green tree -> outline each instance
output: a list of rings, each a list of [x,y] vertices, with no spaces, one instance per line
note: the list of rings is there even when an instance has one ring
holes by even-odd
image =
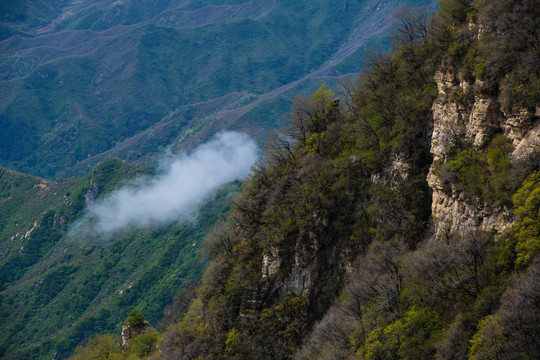
[[[434,351],[434,349],[430,340],[438,323],[438,318],[436,312],[423,308],[413,308],[406,312],[404,317],[395,321],[384,328],[375,328],[368,336],[363,347],[358,350],[357,354],[366,360],[385,359],[413,359],[430,358]]]
[[[337,118],[339,101],[335,99],[335,94],[323,83],[320,88],[309,97],[296,97],[291,107],[291,112],[292,118],[288,133],[292,138],[304,145],[312,135],[323,132],[329,124]]]
[[[514,205],[514,212],[516,216],[516,221],[513,227],[514,232],[517,239],[517,243],[516,247],[517,257],[516,262],[518,266],[524,266],[530,263],[532,259],[540,253],[540,172],[537,171],[532,174],[524,181],[522,186],[513,197]]]
[[[103,335],[98,335],[93,338],[88,342],[87,346],[83,346],[79,345],[75,350],[74,355],[69,359],[74,360],[103,360],[108,359],[114,355],[119,355],[122,353],[122,349],[119,343],[113,336],[109,334]]]
[[[229,358],[240,355],[242,352],[243,343],[238,332],[234,327],[229,333],[225,342],[225,346],[226,345],[223,357],[228,358]]]
[[[502,349],[503,345],[507,340],[504,335],[503,326],[498,315],[489,315],[480,321],[478,325],[478,331],[470,342],[471,344],[469,359],[473,360],[488,359],[500,359],[502,354]]]
[[[159,332],[151,332],[149,331],[134,337],[130,342],[131,344],[130,353],[135,355],[140,358],[145,358],[157,349],[157,342],[159,338]]]
[[[132,327],[137,327],[143,325],[145,322],[145,318],[143,314],[141,312],[134,310],[129,314],[125,324]]]

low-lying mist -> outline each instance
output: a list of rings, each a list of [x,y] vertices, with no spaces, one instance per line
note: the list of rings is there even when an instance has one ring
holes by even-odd
[[[219,186],[248,175],[253,164],[260,155],[257,146],[251,137],[245,134],[236,132],[222,132],[207,143],[200,146],[191,152],[173,155],[169,154],[161,160],[157,176],[150,178],[140,178],[128,186],[123,187],[89,206],[83,218],[75,223],[71,230],[71,234],[88,233],[99,235],[116,231],[129,227],[147,227],[175,221],[184,221],[194,218],[197,207]]]

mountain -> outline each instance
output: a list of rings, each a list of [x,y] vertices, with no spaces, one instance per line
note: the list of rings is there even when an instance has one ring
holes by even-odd
[[[6,358],[84,358],[245,359],[456,359],[535,359],[539,357],[540,165],[540,106],[539,9],[535,1],[501,0],[492,1],[444,0],[436,17],[421,11],[403,9],[395,14],[400,24],[393,35],[393,53],[372,54],[357,83],[344,81],[341,97],[324,84],[309,95],[295,98],[290,109],[290,124],[268,135],[265,155],[230,204],[228,195],[241,187],[235,181],[202,204],[198,223],[176,223],[148,228],[134,226],[114,234],[72,233],[68,231],[95,209],[93,204],[115,198],[116,189],[134,187],[134,177],[150,184],[156,179],[144,168],[116,159],[105,160],[86,176],[52,181],[3,169],[0,183],[2,239],[0,317],[7,329],[0,337],[0,354]],[[230,92],[214,98],[200,98],[193,111],[203,115],[209,101],[217,112],[179,135],[187,148],[227,124],[250,126],[245,116],[263,112],[271,117],[288,109],[271,109],[282,100],[273,96],[300,84],[292,81],[236,107]],[[54,6],[38,11],[29,5],[24,12],[35,25],[36,37],[10,17],[4,27],[8,41],[36,41],[65,34],[61,24],[70,17],[65,3],[58,17]],[[117,12],[88,20],[90,37],[139,27],[128,19],[136,12],[143,23],[163,13],[115,1]],[[144,133],[154,125],[126,137],[123,149],[141,149],[140,163],[151,162],[152,152],[142,146],[163,136],[185,108],[175,106],[176,113],[158,123],[160,131]],[[232,5],[201,6],[199,2],[184,2],[190,17],[179,16],[181,22],[248,13],[261,3],[238,2],[237,13],[229,14]],[[115,153],[113,149],[74,164],[69,173]],[[314,83],[318,81],[320,66],[301,79]],[[322,28],[333,23],[328,18],[313,16]],[[166,30],[145,45],[168,39]],[[269,15],[279,4],[266,2]],[[43,81],[53,73],[36,73]],[[205,266],[201,284],[193,288]],[[226,220],[209,231],[218,219]],[[171,3],[159,3],[167,11]]]
[[[205,263],[199,256],[199,244],[209,228],[224,216],[230,206],[228,199],[239,188],[239,182],[228,184],[200,205],[198,222],[169,223],[148,228],[131,229],[105,234],[70,231],[90,204],[110,195],[112,191],[136,177],[151,176],[148,171],[118,159],[108,159],[82,178],[54,182],[4,169],[0,169],[0,235],[1,241],[0,282],[0,320],[3,330],[0,336],[0,357],[5,359],[26,358],[66,358],[77,345],[98,333],[117,331],[129,313],[135,308],[140,309],[152,323],[157,325],[166,315],[165,308],[170,314],[174,297],[180,289],[193,287],[199,280]]]
[[[90,347],[77,347],[74,360],[89,356],[187,359],[537,359],[540,355],[540,97],[539,8],[536,1],[509,0],[485,1],[445,0],[437,17],[411,10],[399,13],[401,24],[394,37],[396,52],[372,58],[370,66],[346,92],[351,96],[338,98],[327,86],[293,102],[291,124],[270,137],[265,158],[244,186],[225,228],[205,238],[210,262],[187,313],[159,338],[151,333],[134,335],[123,350],[108,347],[115,338],[106,335],[94,338]]]
[[[148,321],[162,332],[186,310],[207,261],[199,255],[202,239],[231,209],[230,196],[238,191],[240,182],[229,183],[199,206],[196,222],[129,228],[113,234],[75,233],[71,230],[92,209],[92,205],[114,196],[116,190],[134,185],[132,179],[157,179],[148,169],[156,167],[164,152],[191,149],[227,128],[251,133],[261,144],[267,141],[268,130],[285,124],[290,103],[297,94],[307,94],[318,88],[323,81],[333,85],[362,69],[366,52],[377,46],[387,49],[395,13],[404,5],[430,5],[434,1],[328,1],[290,2],[273,0],[231,1],[167,0],[163,1],[29,1],[0,2],[0,166],[0,272],[0,358],[65,358],[96,334],[119,331],[128,314],[135,309],[144,313]]]
[[[57,1],[30,0],[10,2],[4,1],[0,6],[0,165],[19,171],[47,178],[82,176],[104,159],[113,156],[147,166],[155,162],[155,156],[168,148],[188,148],[207,139],[220,130],[237,129],[248,132],[263,142],[267,130],[282,125],[288,102],[297,94],[311,92],[325,80],[332,83],[343,74],[356,73],[361,70],[364,54],[376,45],[387,46],[393,13],[402,6],[433,4],[427,0],[393,1],[323,1],[298,2],[271,0],[229,1],[170,0],[150,1],[85,0]]]

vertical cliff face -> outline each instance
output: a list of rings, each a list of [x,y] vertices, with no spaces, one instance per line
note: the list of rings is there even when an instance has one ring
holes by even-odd
[[[474,93],[475,87],[481,86],[481,80],[470,84],[457,74],[450,72],[437,72],[435,76],[439,94],[432,107],[434,124],[431,148],[433,160],[427,179],[433,193],[432,212],[435,227],[438,232],[444,227],[450,230],[462,231],[479,229],[499,232],[509,227],[512,223],[513,215],[508,207],[468,197],[462,192],[458,191],[454,185],[441,178],[440,169],[463,143],[477,150],[485,148],[489,141],[498,134],[504,134],[514,147],[510,157],[514,163],[525,158],[540,146],[540,110],[537,106],[535,113],[525,109],[513,112],[505,111],[496,97]]]
[[[237,325],[242,329],[262,333],[260,347],[267,358],[290,358],[290,346],[297,346],[316,320],[320,319],[329,305],[330,299],[338,295],[348,271],[344,263],[345,252],[344,247],[345,239],[333,229],[329,219],[313,214],[313,226],[302,241],[292,248],[286,245],[274,245],[267,248],[260,259],[260,271],[255,284],[243,292],[238,314]]]

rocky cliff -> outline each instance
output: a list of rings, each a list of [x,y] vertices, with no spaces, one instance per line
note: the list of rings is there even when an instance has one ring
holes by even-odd
[[[123,324],[121,333],[122,345],[124,348],[128,347],[130,339],[147,332],[154,332],[157,330],[146,321],[143,322],[143,323],[135,325],[135,326],[128,323]]]
[[[540,148],[540,108],[536,107],[534,112],[525,108],[512,112],[505,110],[496,97],[474,93],[474,89],[482,82],[477,79],[475,83],[469,83],[456,73],[446,72],[437,72],[435,78],[439,94],[432,107],[434,125],[431,147],[433,162],[427,178],[429,185],[433,192],[432,213],[435,227],[438,232],[443,228],[461,231],[478,229],[499,232],[511,226],[513,219],[512,211],[507,207],[468,197],[442,178],[437,169],[447,162],[451,154],[464,143],[476,150],[484,149],[489,141],[497,134],[504,134],[511,143],[513,148],[510,157],[514,163],[524,159]]]
[[[511,358],[536,358],[532,336],[509,330],[525,315],[519,310],[528,306],[524,298],[538,299],[538,294],[525,294],[531,287],[510,286],[521,270],[524,282],[536,284],[539,271],[522,272],[538,258],[540,226],[538,221],[540,120],[537,60],[538,52],[526,44],[518,48],[500,36],[521,36],[521,29],[514,28],[516,14],[534,23],[538,18],[533,2],[495,0],[492,5],[450,0],[442,2],[443,14],[437,19],[415,12],[397,14],[403,24],[396,36],[397,50],[394,55],[373,58],[371,66],[340,102],[323,86],[310,97],[294,100],[290,126],[270,139],[266,157],[243,188],[232,217],[230,237],[217,236],[224,251],[215,251],[195,302],[179,324],[163,340],[162,357],[191,359],[204,354],[202,358],[313,359],[417,359],[490,358],[494,348],[491,342],[496,335]],[[523,80],[523,69],[529,69],[533,80]],[[467,24],[477,16],[482,26]]]

